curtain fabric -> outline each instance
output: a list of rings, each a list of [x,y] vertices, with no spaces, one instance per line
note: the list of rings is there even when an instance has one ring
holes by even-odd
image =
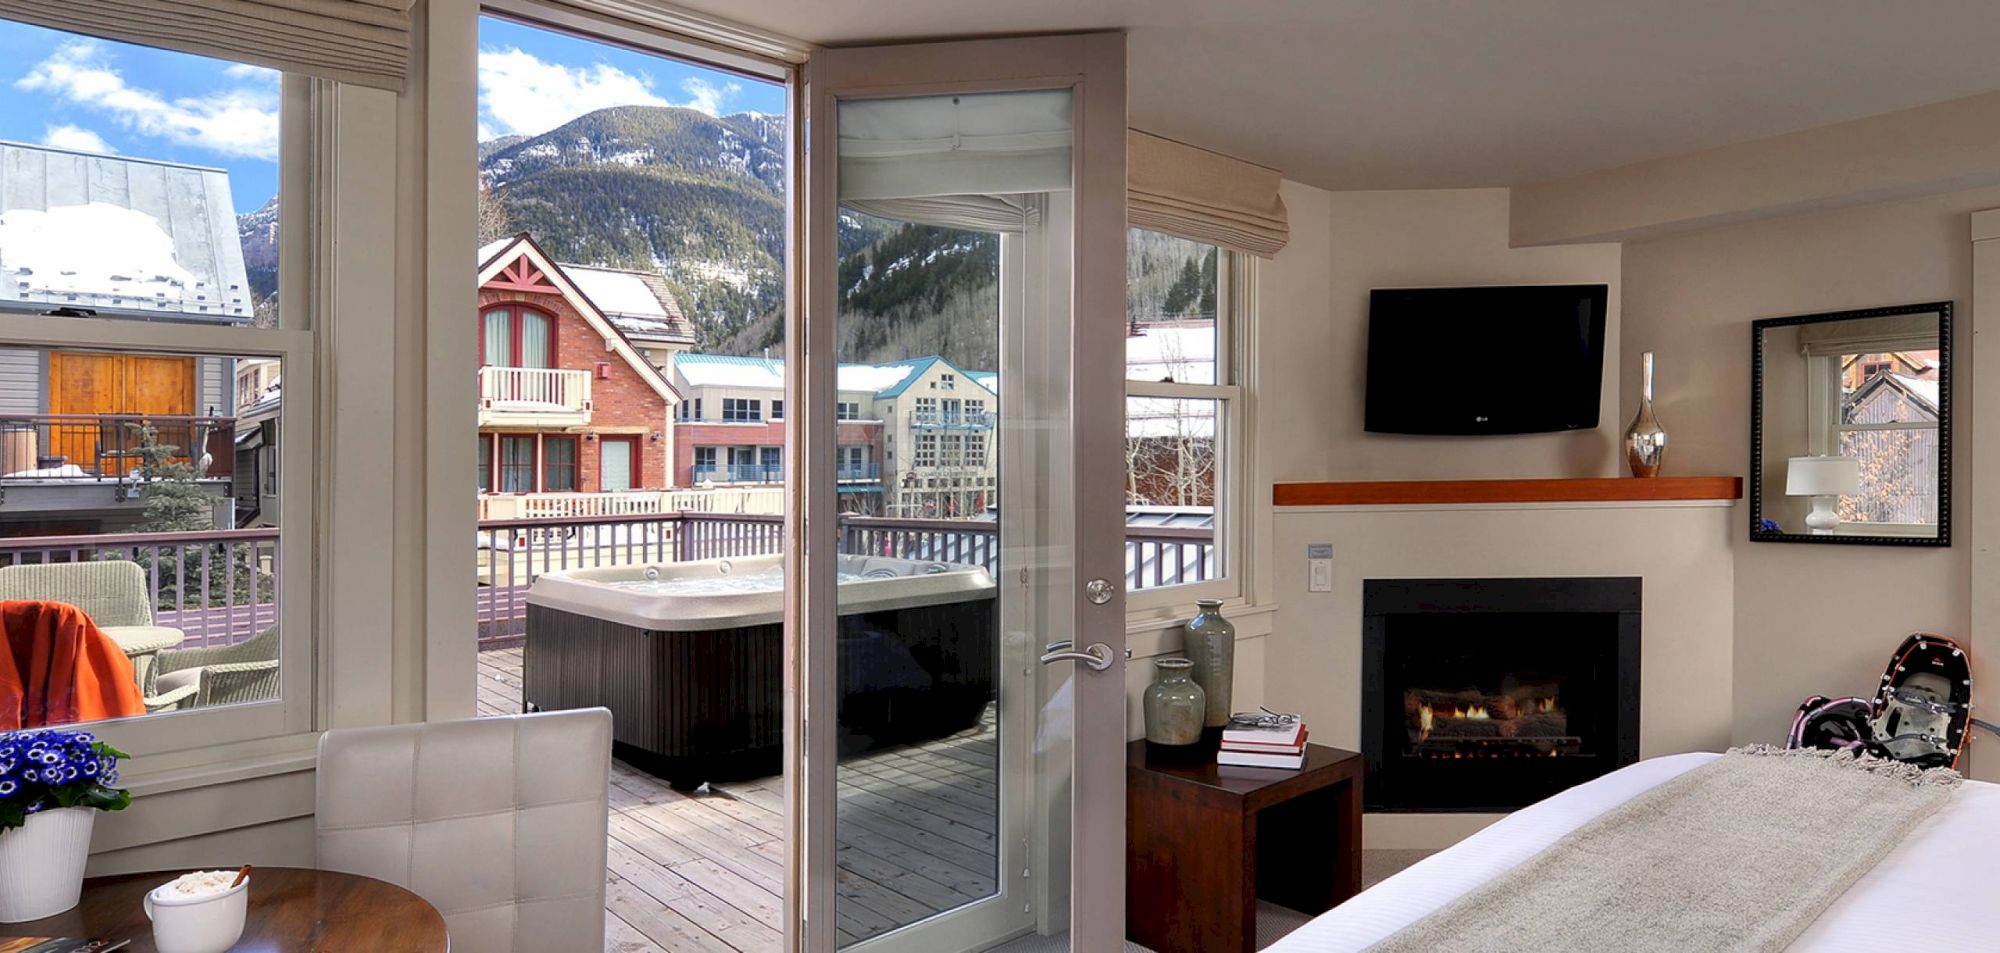
[[[410,0],[0,0],[0,17],[92,36],[220,58],[373,87],[400,91],[407,69],[411,41]]]
[[[841,202],[844,207],[883,219],[1002,234],[1018,234],[1024,232],[1025,226],[1040,218],[1041,203],[1038,197],[1015,195],[954,195],[915,198],[877,199],[850,199]]]
[[[1901,351],[1926,351],[1940,348],[1939,335],[1940,325],[1937,314],[1910,314],[1799,325],[1798,333],[1802,354],[1808,357]]]
[[[1280,172],[1135,130],[1128,130],[1128,224],[1263,257],[1273,257],[1289,239],[1288,213],[1279,194]]]

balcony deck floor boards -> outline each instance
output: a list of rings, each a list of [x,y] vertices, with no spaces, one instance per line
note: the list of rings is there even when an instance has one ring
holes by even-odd
[[[710,785],[710,794],[677,793],[659,779],[618,761],[613,763],[607,871],[606,953],[777,953],[782,945],[784,796],[777,777]],[[841,762],[837,913],[842,945],[864,939],[988,895],[996,891],[997,736],[991,707],[979,727],[938,741],[873,753]],[[478,662],[477,709],[482,716],[519,711],[523,652],[517,647],[481,650]]]

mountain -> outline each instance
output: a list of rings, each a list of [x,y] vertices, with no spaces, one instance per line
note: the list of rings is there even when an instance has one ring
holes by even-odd
[[[253,305],[254,323],[262,327],[274,327],[276,323],[276,305],[278,258],[279,199],[276,195],[257,209],[238,216],[239,239],[242,246]]]
[[[758,355],[783,344],[786,147],[784,118],[754,113],[717,117],[678,107],[626,106],[594,111],[541,135],[500,137],[480,144],[481,230],[500,235],[526,231],[560,261],[658,271],[667,278],[697,331],[698,347],[709,352]],[[887,220],[844,210],[839,225],[841,313],[837,332],[840,360],[866,362],[937,353],[966,368],[997,368],[998,242],[996,235]],[[1178,240],[1135,232],[1130,261],[1141,272],[1132,285],[1132,310],[1142,320],[1213,310],[1214,256]],[[276,201],[238,219],[253,288],[261,297],[276,293]]]

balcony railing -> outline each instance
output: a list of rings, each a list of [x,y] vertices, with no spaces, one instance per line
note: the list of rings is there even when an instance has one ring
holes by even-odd
[[[480,406],[482,413],[497,415],[559,415],[586,418],[592,409],[591,374],[585,370],[487,366],[479,368]]]
[[[477,603],[480,642],[490,645],[518,640],[524,632],[527,589],[540,573],[563,569],[655,562],[675,562],[781,553],[784,516],[772,514],[723,514],[680,512],[647,516],[481,521],[479,525],[480,569]],[[933,520],[846,516],[840,523],[840,552],[976,565],[998,573],[1000,553],[997,524],[981,520]],[[1205,581],[1219,576],[1212,528],[1133,526],[1127,530],[1126,585],[1133,591]]]
[[[194,464],[198,477],[229,477],[233,472],[235,419],[226,417],[121,414],[117,415],[25,415],[0,417],[0,482],[99,481],[131,483],[142,466],[143,427],[151,426],[157,443],[175,448],[174,461]]]
[[[993,425],[993,416],[988,412],[962,412],[956,414],[943,412],[922,412],[910,414],[912,426],[923,428],[963,429],[990,429]]]
[[[669,490],[644,490],[609,492],[549,492],[510,494],[482,494],[479,499],[479,519],[535,519],[659,514],[680,512],[764,514],[782,512],[784,499],[781,487],[759,486]]]
[[[237,530],[0,538],[0,565],[121,560],[137,562],[145,572],[147,594],[156,625],[179,629],[185,634],[181,647],[234,644],[275,625],[279,617],[279,528],[267,527]]]
[[[696,483],[782,483],[784,479],[782,465],[734,464],[722,465],[695,465],[692,470],[692,480]],[[836,467],[836,478],[841,481],[880,480],[880,464],[873,462],[859,465],[845,464]]]

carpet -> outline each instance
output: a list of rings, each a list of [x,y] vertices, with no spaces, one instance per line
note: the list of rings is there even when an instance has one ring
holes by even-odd
[[[1955,773],[1823,751],[1789,751],[1759,746],[1737,750],[1641,794],[1581,827],[1520,865],[1371,948],[1368,953],[1480,953],[1531,950],[1541,953],[1778,953],[1920,822],[1941,807],[1960,780]]]

